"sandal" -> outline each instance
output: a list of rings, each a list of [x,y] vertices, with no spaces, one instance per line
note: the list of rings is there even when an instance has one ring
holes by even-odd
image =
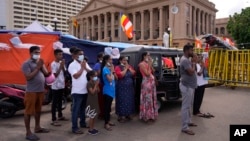
[[[63,121],[67,121],[70,120],[64,117],[59,117],[58,120]]]
[[[108,131],[112,131],[112,129],[109,124],[107,124],[103,127]]]
[[[207,113],[207,116],[214,118],[215,116],[209,113]]]
[[[193,123],[189,123],[188,126],[198,127],[196,126],[199,126]]]
[[[41,139],[34,134],[29,134],[31,135],[26,136],[26,140],[35,141],[39,140]]]
[[[60,126],[62,125],[58,122],[54,121],[51,123],[51,125],[56,126]]]
[[[113,123],[108,123],[109,126],[117,126]]]
[[[83,134],[83,132],[82,131],[78,129],[79,130],[71,131],[75,134]]]
[[[195,135],[195,134],[192,130],[188,129],[186,130],[182,130],[182,132],[187,134],[190,135]]]
[[[128,119],[122,118],[118,118],[118,122],[123,123],[125,123],[127,120]]]
[[[201,114],[197,114],[198,117],[209,118],[211,117],[209,115],[200,113]]]
[[[35,133],[47,133],[51,132],[47,129],[45,128],[41,128],[37,130],[35,130]]]

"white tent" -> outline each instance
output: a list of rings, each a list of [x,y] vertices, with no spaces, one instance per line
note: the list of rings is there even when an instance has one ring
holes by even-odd
[[[41,24],[41,23],[36,20],[37,21],[33,21],[33,23],[32,23],[24,29],[23,30],[23,31],[34,32],[34,31],[37,32],[53,32],[53,30],[52,30],[48,28],[47,28]]]

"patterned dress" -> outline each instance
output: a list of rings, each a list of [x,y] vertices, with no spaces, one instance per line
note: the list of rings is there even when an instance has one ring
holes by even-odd
[[[128,70],[124,76],[122,78],[120,72],[124,70],[124,67],[120,65],[118,66],[116,66],[115,71],[119,79],[118,79],[116,87],[116,114],[121,117],[122,116],[129,116],[133,114],[134,114],[135,110],[135,104],[134,91],[133,74]]]
[[[151,75],[147,77],[144,73],[142,69],[140,67],[140,71],[141,73],[143,78],[142,79],[141,87],[140,104],[140,116],[139,114],[140,119],[144,120],[145,121],[152,119],[152,120],[156,120],[158,115],[157,98],[156,93],[156,89],[154,77],[151,73]],[[145,67],[146,65],[146,69],[150,69],[149,65],[147,63],[143,62],[141,62]]]

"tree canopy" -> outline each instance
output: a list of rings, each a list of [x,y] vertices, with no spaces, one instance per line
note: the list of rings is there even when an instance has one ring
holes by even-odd
[[[230,35],[236,40],[237,44],[246,44],[250,43],[250,7],[248,7],[244,9],[243,8],[240,14],[235,13],[234,15],[229,17],[229,21],[227,25],[227,29]]]

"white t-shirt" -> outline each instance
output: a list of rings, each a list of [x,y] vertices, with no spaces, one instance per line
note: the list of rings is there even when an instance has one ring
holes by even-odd
[[[205,80],[203,76],[203,73],[201,73],[200,77],[196,72],[197,80],[197,84],[198,86],[202,86],[208,84],[208,80]],[[201,69],[201,68],[200,64],[196,64],[197,70],[198,73]]]
[[[52,89],[54,90],[63,89],[65,88],[65,79],[63,70],[62,69],[56,78],[52,85]],[[51,69],[52,73],[56,73],[60,66],[60,63],[55,61],[54,60],[51,64]]]
[[[74,60],[69,66],[68,68],[68,72],[71,74],[72,80],[72,87],[71,94],[86,94],[88,93],[87,88],[87,79],[86,77],[87,71],[85,70],[84,69],[80,77],[76,79],[72,76],[76,73],[81,69],[81,65],[78,61]],[[92,70],[87,63],[86,66],[88,70]]]

